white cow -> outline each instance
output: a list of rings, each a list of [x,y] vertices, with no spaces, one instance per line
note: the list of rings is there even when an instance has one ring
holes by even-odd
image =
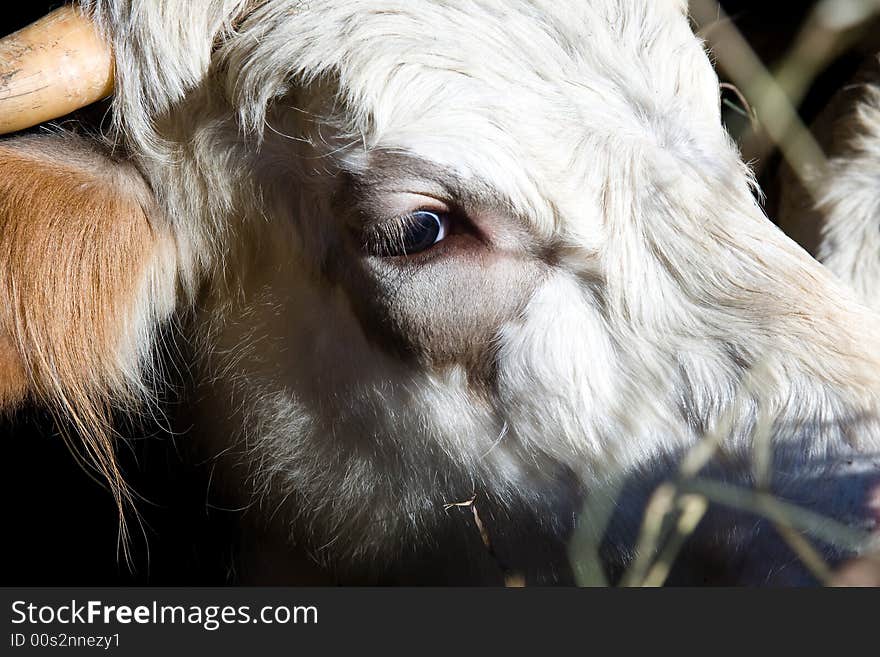
[[[191,411],[198,447],[221,463],[229,486],[248,506],[257,562],[272,550],[271,581],[282,581],[286,561],[338,582],[495,582],[503,569],[525,574],[527,582],[569,581],[565,549],[582,505],[624,487],[601,552],[613,577],[629,563],[644,496],[708,435],[722,443],[710,474],[751,485],[754,436],[772,435],[771,486],[776,493],[863,530],[875,527],[869,494],[880,478],[880,337],[877,317],[767,220],[752,196],[753,180],[720,122],[718,80],[679,0],[205,0],[89,0],[11,39],[0,53],[0,113],[8,131],[46,120],[104,95],[115,82],[111,124],[99,140],[55,133],[0,142],[0,397],[7,407],[30,395],[74,419],[90,456],[126,499],[113,458],[108,411],[145,403],[160,372],[154,365],[157,328],[184,312],[198,384]],[[802,582],[808,576],[763,525],[722,514],[709,517],[689,554],[695,565],[710,559],[728,567],[725,581]],[[474,498],[492,551],[486,550],[470,516],[446,507]],[[821,547],[830,558],[845,554],[828,539]]]

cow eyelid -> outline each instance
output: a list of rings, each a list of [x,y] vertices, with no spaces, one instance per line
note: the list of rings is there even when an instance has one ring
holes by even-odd
[[[448,237],[452,226],[453,218],[450,212],[437,210],[432,208],[423,207],[376,226],[371,230],[366,243],[366,251],[371,255],[381,257],[411,256],[426,251]]]

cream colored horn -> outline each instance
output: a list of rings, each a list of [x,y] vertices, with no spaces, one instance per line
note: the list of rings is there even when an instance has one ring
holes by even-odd
[[[38,21],[0,40],[0,134],[17,131],[64,115],[93,103],[111,94],[113,90],[114,72],[112,52],[93,24],[75,8],[67,6],[54,11]]]

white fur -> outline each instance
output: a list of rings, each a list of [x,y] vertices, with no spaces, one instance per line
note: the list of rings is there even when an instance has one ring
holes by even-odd
[[[114,114],[119,136],[149,180],[179,235],[181,276],[193,293],[201,280],[210,285],[199,301],[200,355],[206,399],[203,426],[218,451],[234,446],[246,459],[252,493],[318,548],[345,555],[388,551],[418,534],[429,534],[444,505],[480,490],[539,509],[559,469],[572,470],[590,491],[652,459],[690,446],[726,412],[733,417],[729,448],[746,451],[757,413],[769,414],[786,462],[846,458],[854,448],[875,456],[880,446],[877,407],[880,388],[880,339],[877,319],[766,219],[753,199],[751,178],[720,123],[717,78],[678,1],[629,0],[447,1],[376,0],[227,2],[89,0],[115,42],[119,80]],[[497,351],[497,384],[486,399],[472,392],[463,369],[415,366],[388,353],[366,337],[345,292],[321,276],[319,258],[332,252],[341,225],[328,199],[341,171],[363,172],[376,152],[404,152],[482,182],[507,202],[504,215],[527,217],[529,234],[556,245],[562,258],[540,267],[538,287],[516,318],[503,324],[485,348]],[[463,314],[492,304],[476,284],[461,303]],[[752,393],[742,392],[745,373],[761,363],[763,372]],[[418,299],[432,283],[415,276],[402,289]]]
[[[852,286],[860,297],[874,309],[880,309],[880,88],[866,84],[863,96],[853,114],[852,152],[831,160],[827,171],[815,180],[821,197],[818,208],[823,218],[822,237],[817,257],[842,280]]]

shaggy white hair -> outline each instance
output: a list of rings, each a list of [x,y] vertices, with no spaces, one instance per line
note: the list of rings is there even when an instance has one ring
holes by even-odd
[[[862,97],[852,112],[847,154],[830,160],[828,169],[817,183],[820,194],[818,209],[823,218],[822,235],[817,257],[845,282],[851,285],[862,299],[874,309],[880,309],[880,87],[876,82],[861,86]]]
[[[806,188],[789,167],[784,167],[780,177],[779,220],[784,229],[807,248],[845,283],[852,287],[863,301],[876,310],[880,307],[880,191],[880,101],[880,57],[869,59],[855,77],[836,94],[814,123],[812,129],[828,158],[827,163],[807,173]]]
[[[880,445],[880,322],[822,268],[771,224],[753,199],[753,181],[720,122],[718,80],[679,0],[466,0],[258,0],[86,0],[115,45],[118,84],[114,105],[115,132],[149,183],[175,232],[184,302],[195,304],[202,385],[198,427],[213,450],[233,454],[272,525],[334,564],[370,557],[392,559],[448,522],[442,506],[477,494],[550,525],[571,526],[571,510],[559,501],[573,494],[600,495],[615,480],[655,468],[666,472],[686,448],[725,423],[724,450],[733,459],[749,454],[755,425],[771,426],[776,452],[776,484],[807,481],[823,510],[871,528],[874,521],[824,483],[842,474],[872,472]],[[392,219],[401,193],[460,204],[486,240],[474,250],[420,261],[394,262],[358,251],[349,231],[367,220]]]

